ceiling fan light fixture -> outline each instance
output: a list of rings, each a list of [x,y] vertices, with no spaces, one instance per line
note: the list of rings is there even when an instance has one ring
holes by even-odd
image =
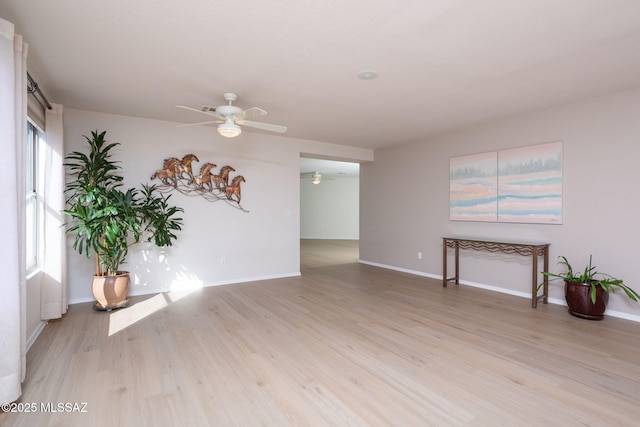
[[[241,130],[240,126],[236,125],[231,119],[226,119],[225,123],[218,125],[218,133],[222,136],[228,138],[232,138],[236,137],[241,134]]]
[[[321,181],[322,177],[320,173],[318,172],[314,172],[312,175],[312,183],[315,184],[319,184]]]

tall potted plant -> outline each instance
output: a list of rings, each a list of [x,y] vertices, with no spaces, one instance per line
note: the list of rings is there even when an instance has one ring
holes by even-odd
[[[128,302],[129,280],[128,272],[120,270],[120,265],[124,263],[130,246],[144,239],[159,246],[171,246],[176,236],[174,232],[181,229],[182,219],[176,215],[184,209],[167,204],[170,196],[164,196],[153,186],[142,185],[142,189],[130,188],[123,192],[122,185],[123,177],[118,173],[121,168],[111,157],[111,151],[119,143],[106,143],[105,132],[92,131],[91,138],[84,136],[89,145],[89,153],[74,151],[66,156],[65,165],[71,178],[67,182],[65,190],[68,194],[67,209],[62,211],[71,218],[66,224],[68,233],[75,234],[73,248],[81,254],[85,253],[88,258],[95,253],[96,269],[92,289],[97,301],[95,305],[97,309],[108,310],[125,306]]]
[[[597,271],[595,266],[592,266],[592,260],[590,255],[589,264],[582,272],[574,272],[573,268],[566,257],[560,256],[559,264],[564,265],[567,272],[557,274],[549,272],[543,272],[541,274],[556,278],[563,279],[565,284],[565,298],[571,315],[582,318],[592,320],[599,320],[603,319],[609,297],[609,292],[614,292],[616,288],[622,289],[629,298],[636,302],[640,300],[640,294],[625,284],[622,280],[605,273],[601,273]]]

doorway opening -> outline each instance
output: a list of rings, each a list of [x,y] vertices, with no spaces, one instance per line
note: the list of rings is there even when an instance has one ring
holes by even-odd
[[[358,248],[359,236],[359,174],[360,168],[358,163],[301,157],[300,162],[300,211],[301,267],[308,254],[302,252],[310,250],[313,245],[314,258],[326,248],[327,255],[337,247],[352,247]],[[303,244],[304,241],[315,241],[314,245]],[[333,245],[328,245],[329,241],[333,241]],[[320,244],[324,240],[326,245]],[[358,256],[356,251],[356,262]],[[344,245],[339,244],[344,241]]]

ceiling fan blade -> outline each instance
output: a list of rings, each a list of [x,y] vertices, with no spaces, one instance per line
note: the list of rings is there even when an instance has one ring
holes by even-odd
[[[266,111],[260,108],[256,107],[253,107],[243,111],[241,115],[243,116],[238,118],[241,119],[250,119],[266,115],[267,113]]]
[[[236,124],[255,128],[274,132],[283,133],[287,132],[287,127],[285,126],[265,123],[245,120],[237,120]]]
[[[223,121],[219,120],[211,120],[213,121],[209,121],[194,123],[182,124],[175,126],[178,127],[186,127],[199,125],[203,125],[215,123],[223,123]]]
[[[175,107],[184,109],[196,112],[203,114],[205,114],[209,116],[220,117],[219,115],[213,112],[209,111],[204,111],[201,109],[194,108],[186,106],[180,105],[176,105]]]

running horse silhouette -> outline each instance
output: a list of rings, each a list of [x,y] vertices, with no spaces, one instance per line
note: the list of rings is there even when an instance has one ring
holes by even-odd
[[[164,160],[163,167],[166,170],[173,170],[176,176],[180,178],[185,178],[184,174],[186,173],[189,177],[193,178],[192,169],[192,161],[199,161],[196,155],[192,154],[187,154],[181,160],[175,157],[169,158]]]
[[[243,176],[240,175],[233,178],[231,184],[225,187],[225,192],[227,199],[237,202],[239,204],[241,199],[240,182],[246,182]],[[235,196],[237,200],[234,200],[234,196]]]
[[[235,172],[235,170],[232,166],[224,165],[220,170],[219,175],[213,175],[212,180],[213,178],[213,185],[217,188],[224,191],[228,185],[229,173],[231,172]]]
[[[163,168],[156,171],[150,178],[152,180],[156,178],[160,179],[165,185],[172,185],[177,188],[178,178],[185,178],[184,174],[186,173],[191,179],[190,184],[193,179],[192,168],[191,162],[200,160],[193,154],[186,154],[182,160],[174,157],[163,160]]]
[[[212,178],[214,175],[209,171],[213,168],[217,166],[217,165],[208,162],[203,164],[200,170],[200,174],[193,177],[193,182],[198,189],[203,190],[205,189],[205,184],[209,189],[210,192],[213,188],[212,183]]]
[[[175,172],[173,168],[168,168],[170,169],[164,168],[166,169],[160,169],[155,172],[149,179],[153,180],[157,178],[164,184],[167,185],[172,185],[177,189],[177,179],[175,175]]]

